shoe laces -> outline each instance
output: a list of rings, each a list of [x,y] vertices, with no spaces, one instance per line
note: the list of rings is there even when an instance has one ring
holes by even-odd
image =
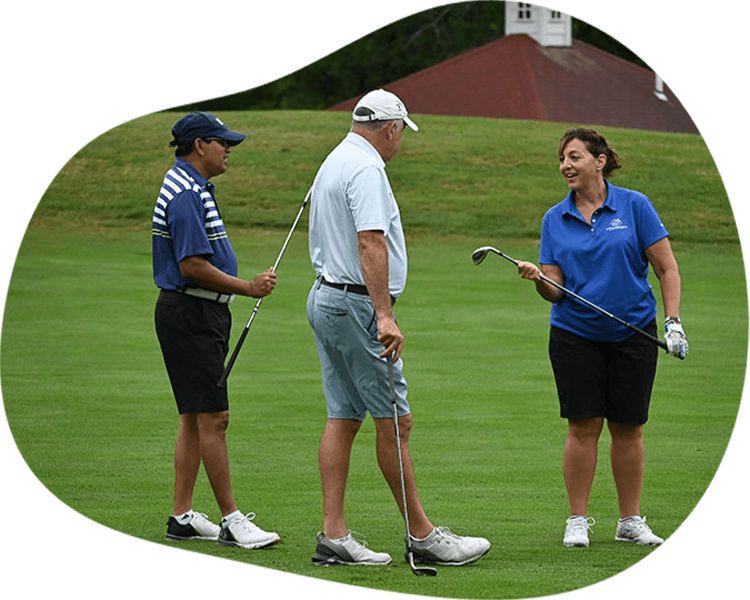
[[[568,521],[568,527],[572,530],[582,529],[586,531],[593,531],[593,527],[596,523],[596,520],[592,517],[583,517],[572,521]]]
[[[353,541],[359,545],[364,548],[368,548],[368,543],[364,538],[363,534],[350,530],[349,531],[349,535],[351,535]]]
[[[451,531],[450,528],[444,526],[440,526],[436,528],[437,535],[435,536],[435,540],[437,544],[444,542],[449,543],[460,540],[460,536],[459,536]]]
[[[250,512],[243,516],[237,516],[232,519],[230,523],[236,523],[248,531],[251,532],[259,527],[252,522],[256,515],[254,512]]]
[[[650,528],[646,523],[646,516],[642,517],[634,517],[630,519],[629,528],[634,532],[639,534],[644,532],[648,533],[652,532]]]

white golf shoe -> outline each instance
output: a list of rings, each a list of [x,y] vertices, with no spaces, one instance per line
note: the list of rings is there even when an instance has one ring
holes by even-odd
[[[459,566],[476,561],[487,553],[491,547],[491,543],[483,537],[463,537],[452,533],[448,527],[436,527],[430,535],[423,539],[411,538],[411,548],[415,564],[428,564],[446,566]],[[408,549],[404,556],[408,561]]]
[[[646,517],[634,516],[623,519],[619,519],[616,533],[615,540],[635,543],[641,545],[659,545],[663,543],[663,539],[655,535],[646,523]]]
[[[218,536],[217,544],[223,546],[235,546],[247,549],[257,549],[273,545],[279,542],[280,538],[278,534],[274,532],[266,532],[252,522],[256,514],[251,512],[244,516],[240,515],[235,517],[228,521],[222,518],[220,532]]]
[[[329,540],[322,532],[318,532],[316,550],[311,560],[313,564],[320,566],[349,565],[388,565],[393,561],[388,553],[380,553],[369,550],[364,540],[358,541],[354,538],[350,529],[347,536],[339,541]]]
[[[567,518],[566,524],[566,528],[563,541],[563,545],[567,547],[589,547],[589,532],[596,522],[593,517],[577,516]]]
[[[181,524],[175,516],[170,516],[167,523],[168,528],[166,536],[166,541],[205,540],[217,540],[220,532],[220,527],[209,520],[206,514],[202,513],[194,512],[191,520],[185,524]]]

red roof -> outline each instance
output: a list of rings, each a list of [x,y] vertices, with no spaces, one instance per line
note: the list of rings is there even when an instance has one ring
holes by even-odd
[[[655,94],[655,74],[651,71],[607,53],[579,40],[573,40],[572,47],[543,47],[526,34],[507,35],[495,41],[398,80],[382,86],[400,97],[406,104],[410,113],[423,114],[542,120],[596,126],[608,126],[663,131],[698,133],[697,128],[688,114],[665,84],[664,89],[669,101],[659,100]],[[333,106],[328,109],[352,111],[361,95]]]

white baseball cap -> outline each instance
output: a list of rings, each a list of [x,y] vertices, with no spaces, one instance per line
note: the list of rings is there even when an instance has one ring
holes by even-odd
[[[402,119],[412,130],[417,131],[419,130],[418,126],[409,118],[406,108],[402,101],[394,94],[383,89],[379,89],[370,92],[361,98],[355,107],[353,113],[353,120],[358,122],[379,121]],[[361,108],[368,108],[372,113],[365,115],[357,115],[357,110]]]

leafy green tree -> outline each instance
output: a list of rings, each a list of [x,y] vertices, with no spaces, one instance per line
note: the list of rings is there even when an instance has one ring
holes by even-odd
[[[295,72],[263,86],[228,96],[180,107],[179,110],[316,109],[323,109],[498,39],[503,36],[505,23],[505,3],[489,0],[444,5],[412,15],[382,28]],[[636,56],[624,46],[603,32],[584,22],[573,18],[573,36],[625,59],[643,65]]]

